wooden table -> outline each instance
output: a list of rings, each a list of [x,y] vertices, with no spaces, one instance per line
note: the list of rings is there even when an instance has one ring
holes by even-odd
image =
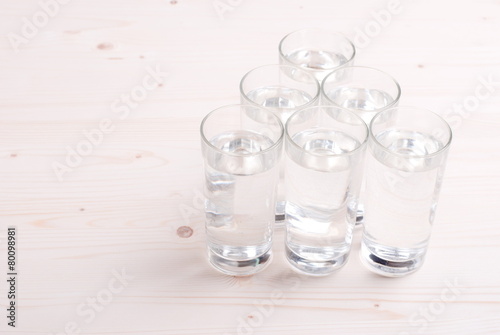
[[[327,1],[202,0],[43,1],[0,1],[1,38],[0,43],[0,328],[2,334],[288,334],[500,334],[500,224],[496,216],[500,198],[500,110],[500,7],[498,1]],[[454,127],[454,136],[427,261],[421,271],[400,280],[374,276],[362,267],[358,258],[360,235],[356,233],[351,260],[340,272],[322,279],[293,275],[283,260],[283,232],[276,233],[275,260],[269,269],[252,277],[236,278],[216,273],[206,261],[200,191],[202,173],[198,127],[203,116],[215,107],[239,101],[238,84],[242,75],[255,66],[278,62],[277,43],[289,31],[312,26],[343,32],[353,38],[358,48],[356,64],[377,67],[398,77],[403,91],[401,104],[425,107],[444,115]],[[16,328],[9,327],[6,309],[10,307],[7,261],[8,227],[16,227]]]

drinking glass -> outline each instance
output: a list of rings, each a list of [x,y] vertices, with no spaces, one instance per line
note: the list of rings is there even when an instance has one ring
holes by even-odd
[[[279,45],[279,52],[280,64],[294,65],[302,68],[312,73],[320,83],[327,74],[340,67],[346,65],[353,65],[356,51],[353,43],[342,34],[325,30],[317,29],[303,29],[291,33],[285,36],[281,41]]]
[[[214,110],[205,117],[200,126],[202,153],[204,159],[205,185],[204,190],[206,198],[205,219],[209,261],[217,270],[230,275],[250,275],[263,270],[270,262],[272,258],[271,250],[277,188],[279,177],[279,165],[282,148],[284,128],[278,117],[268,110],[254,106],[230,105]]]
[[[311,106],[316,105],[319,99],[320,92],[320,88],[319,84],[313,75],[302,69],[297,67],[286,65],[266,65],[254,69],[248,72],[242,79],[240,83],[241,103],[254,105],[266,108],[279,116],[284,124],[290,115],[296,111]],[[283,167],[282,165],[280,176],[281,181],[278,190],[278,200],[276,206],[276,221],[281,227],[284,219],[284,212]]]
[[[381,112],[374,117],[370,126],[370,134],[368,146],[366,178],[367,188],[367,196],[365,204],[365,216],[361,255],[362,262],[370,270],[380,275],[392,277],[404,276],[417,270],[422,266],[429,241],[447,156],[452,137],[451,129],[444,119],[430,111],[411,107],[396,107]]]
[[[373,117],[379,112],[388,108],[397,106],[401,93],[400,85],[393,77],[382,71],[373,68],[357,66],[346,66],[334,71],[327,76],[322,83],[321,88],[321,103],[325,105],[330,105],[343,107],[355,112],[369,125]],[[358,206],[357,223],[359,225],[363,223],[364,217],[364,185],[362,185],[361,200]]]
[[[285,128],[285,135],[286,235],[286,256],[289,263],[298,271],[306,274],[318,276],[327,275],[343,266],[348,259],[352,238],[352,232],[356,218],[357,202],[362,174],[362,163],[369,129],[360,117],[348,110],[332,106],[317,106],[298,111],[289,118]]]

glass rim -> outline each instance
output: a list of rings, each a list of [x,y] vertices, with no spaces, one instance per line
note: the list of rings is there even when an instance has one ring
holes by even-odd
[[[316,28],[305,28],[293,31],[285,35],[280,41],[278,47],[279,55],[284,59],[293,64],[292,62],[288,61],[288,59],[285,55],[282,49],[283,44],[286,39],[292,35],[300,32],[309,31],[319,31],[327,33],[338,36],[344,39],[351,46],[352,50],[352,54],[347,60],[345,64],[347,64],[353,60],[356,54],[356,48],[353,42],[346,36],[342,33],[335,31],[329,31],[324,29]],[[333,71],[339,68],[345,66],[340,64],[340,66],[327,69],[309,69],[312,71],[320,71],[331,70]]]
[[[306,108],[318,101],[321,94],[321,86],[317,79],[310,73],[304,69],[297,66],[285,64],[269,64],[265,65],[261,65],[250,70],[244,75],[240,81],[239,87],[240,93],[245,99],[247,101],[252,105],[258,106],[262,108],[268,108],[262,106],[251,100],[243,90],[243,84],[246,78],[253,72],[267,67],[272,68],[279,68],[283,67],[301,71],[303,73],[310,77],[312,80],[311,84],[315,83],[314,84],[316,88],[316,95],[313,96],[312,99],[305,104],[299,106],[296,108]]]
[[[336,69],[331,72],[325,77],[321,83],[321,92],[323,97],[329,102],[336,106],[340,106],[332,100],[330,98],[326,93],[324,88],[325,84],[329,77],[338,71],[348,69],[348,68],[359,69],[374,71],[386,76],[393,81],[396,86],[397,90],[397,95],[391,103],[381,108],[370,111],[365,111],[371,113],[377,113],[382,111],[386,109],[393,108],[395,104],[399,102],[401,95],[401,87],[399,83],[393,76],[386,72],[373,67],[363,66],[347,65]]]
[[[328,157],[336,157],[347,156],[352,155],[356,153],[367,144],[369,136],[369,129],[363,119],[354,112],[345,108],[336,106],[322,105],[314,106],[302,109],[295,112],[289,117],[285,125],[285,135],[286,141],[292,143],[295,147],[301,151],[314,156],[327,158]],[[326,108],[328,109],[333,108],[340,110],[349,114],[360,121],[360,126],[364,128],[365,132],[364,138],[362,142],[354,149],[348,152],[343,153],[339,154],[334,153],[328,154],[319,154],[312,152],[306,150],[297,144],[290,135],[288,129],[291,120],[302,112],[315,109],[321,110],[320,109]]]
[[[284,137],[284,126],[279,117],[269,110],[262,107],[257,107],[252,105],[240,104],[232,104],[228,105],[225,105],[217,108],[208,113],[203,119],[200,125],[200,133],[202,141],[210,148],[215,151],[222,154],[231,156],[236,157],[253,157],[264,154],[271,151],[276,149],[283,141]],[[246,154],[239,154],[231,152],[224,151],[217,147],[212,144],[209,139],[205,136],[204,131],[204,127],[206,122],[210,117],[219,112],[226,109],[228,110],[232,108],[257,108],[266,113],[270,114],[277,121],[280,128],[280,135],[276,141],[268,148],[254,153]]]
[[[372,142],[384,151],[390,154],[398,157],[407,158],[427,158],[437,156],[441,154],[447,150],[450,146],[453,137],[453,133],[451,128],[447,121],[443,117],[436,113],[430,110],[423,108],[411,106],[398,106],[381,111],[374,116],[370,123],[369,130],[369,136]],[[392,151],[379,142],[375,136],[372,131],[372,126],[374,125],[374,121],[378,118],[384,113],[394,111],[401,109],[411,109],[415,111],[424,112],[433,116],[440,120],[445,126],[449,135],[449,139],[443,146],[443,147],[436,151],[428,154],[423,155],[405,154]]]

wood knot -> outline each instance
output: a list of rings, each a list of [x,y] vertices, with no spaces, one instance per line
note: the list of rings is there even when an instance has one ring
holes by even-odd
[[[177,235],[182,238],[188,238],[192,236],[193,232],[192,228],[187,226],[182,226],[177,229]]]
[[[108,42],[103,42],[105,43],[101,43],[97,45],[97,49],[102,50],[110,50],[114,48],[114,45],[113,44]]]

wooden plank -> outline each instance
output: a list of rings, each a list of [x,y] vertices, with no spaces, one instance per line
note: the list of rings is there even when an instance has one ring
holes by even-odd
[[[494,256],[500,253],[500,228],[495,213],[500,199],[499,106],[500,13],[497,1],[462,2],[400,1],[401,13],[391,16],[390,22],[358,49],[356,64],[377,67],[394,75],[403,87],[402,105],[418,105],[461,120],[454,128],[454,137],[426,266],[410,277],[393,280],[374,276],[362,267],[358,258],[360,232],[356,233],[350,261],[339,273],[325,278],[309,278],[294,274],[284,262],[282,230],[275,233],[275,258],[270,268],[254,277],[238,278],[219,274],[208,266],[200,198],[202,172],[198,125],[205,114],[218,106],[239,102],[238,84],[241,77],[254,66],[278,62],[277,43],[286,33],[310,25],[344,32],[353,38],[374,22],[374,14],[388,8],[390,2],[288,1],[242,1],[220,18],[212,1],[158,0],[70,1],[16,53],[7,39],[10,32],[21,34],[24,16],[30,18],[41,9],[36,1],[21,0],[14,2],[0,1],[1,40],[0,44],[0,263],[5,264],[7,226],[17,226],[19,243],[18,322],[15,333],[30,335],[72,333],[99,335],[124,334],[418,334],[497,334],[500,330],[500,271]],[[114,127],[60,182],[53,170],[53,162],[66,163],[69,147],[75,150],[88,133],[98,129],[103,119],[110,119]],[[124,120],[112,105],[141,85],[150,69],[158,67],[168,74]],[[486,77],[495,82],[490,96],[463,115],[452,112],[454,103],[462,106]],[[0,279],[0,331],[14,334],[6,321],[8,282]],[[449,302],[443,302],[441,296],[450,284],[458,287]],[[178,232],[180,226],[193,229],[189,237]],[[110,294],[111,283],[120,289]]]

